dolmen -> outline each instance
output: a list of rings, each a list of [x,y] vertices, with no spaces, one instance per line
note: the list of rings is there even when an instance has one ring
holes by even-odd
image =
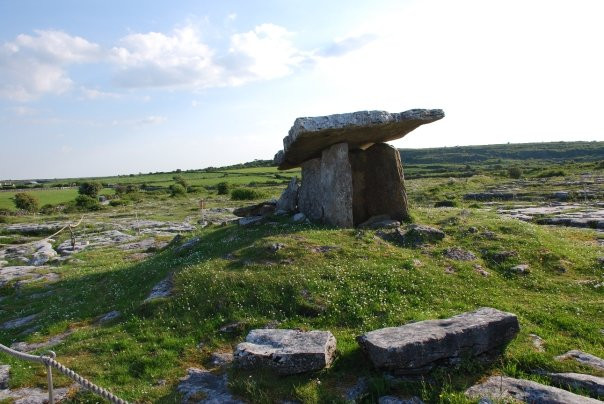
[[[284,148],[275,155],[275,162],[280,170],[302,167],[302,180],[299,189],[295,181],[288,186],[277,205],[277,210],[299,211],[312,221],[325,223],[338,227],[348,228],[359,225],[375,216],[387,216],[394,220],[403,221],[409,216],[402,164],[398,150],[384,142],[401,138],[418,127],[444,118],[444,112],[439,109],[414,109],[399,113],[390,113],[383,111],[364,111],[326,116],[297,118],[283,141]]]
[[[447,319],[422,321],[408,324],[398,327],[389,327],[369,332],[358,337],[357,341],[365,353],[376,368],[399,374],[425,374],[438,365],[457,365],[465,358],[494,359],[519,332],[519,324],[516,315],[491,308],[481,308],[474,311],[460,314]]]

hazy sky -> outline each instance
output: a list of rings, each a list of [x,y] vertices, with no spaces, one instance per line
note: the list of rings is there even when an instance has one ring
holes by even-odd
[[[323,1],[310,0],[255,1],[58,1],[0,0],[0,178],[45,178],[119,174],[197,168],[272,158],[296,117],[376,109],[398,112],[413,108],[444,108],[447,117],[392,143],[399,147],[427,147],[516,142],[569,140],[604,140],[604,0],[542,1],[521,0]]]

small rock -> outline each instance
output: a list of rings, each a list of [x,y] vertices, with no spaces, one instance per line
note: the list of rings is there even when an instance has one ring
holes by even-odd
[[[573,359],[583,365],[589,366],[599,371],[604,371],[604,360],[596,356],[577,350],[571,350],[564,354],[556,357],[555,359],[561,361],[569,359]]]
[[[498,251],[500,252],[489,253],[488,252],[487,257],[491,260],[496,263],[502,263],[511,258],[517,256],[517,253],[514,251]]]
[[[473,227],[469,227],[468,230],[469,233],[474,234],[478,233],[478,231],[479,231],[477,227],[471,226]]]
[[[280,250],[286,247],[285,244],[281,243],[273,243],[268,248],[270,252],[275,253]]]
[[[257,216],[266,216],[274,213],[276,208],[276,202],[271,201],[268,201],[253,205],[251,205],[239,208],[233,210],[233,214],[239,217],[243,218]]]
[[[394,235],[396,239],[403,244],[415,244],[432,243],[440,241],[445,237],[445,233],[439,229],[422,225],[410,225],[407,231],[403,232],[399,229],[396,229]]]
[[[480,264],[475,264],[474,267],[475,272],[485,277],[489,277],[490,275],[490,273],[483,268]]]
[[[510,270],[511,272],[522,275],[530,273],[530,269],[528,264],[520,264],[510,268]]]
[[[422,267],[423,265],[422,261],[418,259],[413,259],[412,262],[414,267],[417,268]]]
[[[299,212],[299,213],[294,214],[292,218],[292,222],[296,223],[300,223],[305,221],[306,219],[306,215],[303,213]]]
[[[112,321],[113,320],[121,316],[120,312],[116,310],[107,313],[101,316],[97,321],[97,322],[101,324]]]
[[[451,266],[447,266],[444,271],[447,274],[455,274],[456,272],[455,268],[454,268]]]
[[[393,396],[383,396],[378,399],[378,404],[424,404],[424,402],[418,397],[414,396],[410,398],[405,399]]]
[[[488,231],[489,230],[482,232],[483,237],[489,240],[496,240],[497,238],[496,232]]]
[[[20,388],[22,389],[10,390],[0,390],[0,400],[4,401],[9,399],[16,404],[43,404],[48,402],[48,394],[47,390],[36,388]],[[67,397],[70,388],[54,388],[54,396],[55,402],[59,402]]]
[[[173,282],[172,281],[173,275],[171,274],[154,286],[148,297],[144,301],[145,303],[156,299],[161,298],[169,297],[172,293]]]
[[[49,348],[57,345],[63,342],[63,341],[75,331],[69,330],[65,331],[52,337],[46,341],[36,343],[18,342],[11,344],[11,348],[18,351],[23,352],[30,352],[38,349],[45,348]]]
[[[445,257],[454,260],[464,261],[468,261],[475,260],[476,256],[472,252],[464,250],[458,247],[452,247],[446,249],[444,253]]]
[[[541,352],[545,352],[545,347],[544,349],[545,342],[542,338],[535,334],[529,334],[529,336],[531,340],[533,345],[536,349],[537,351]]]
[[[357,227],[361,228],[374,229],[384,228],[388,229],[389,228],[398,228],[401,224],[399,221],[391,219],[389,215],[376,215],[378,216],[373,216],[366,221],[362,223]]]
[[[239,333],[245,330],[245,328],[247,324],[244,322],[233,322],[235,323],[230,323],[223,326],[219,329],[220,332],[232,334]]]
[[[279,199],[276,204],[276,210],[279,211],[292,212],[296,211],[297,207],[298,193],[300,187],[295,176],[290,181],[288,185],[281,195]]]
[[[338,247],[334,246],[314,246],[316,247],[311,247],[311,249],[310,250],[315,253],[325,253],[338,249]]]
[[[33,314],[28,316],[12,320],[7,321],[0,325],[0,329],[13,329],[21,327],[30,323],[35,319],[36,319],[37,315]]]
[[[306,332],[294,330],[270,329],[257,329],[251,331],[246,338],[246,342],[238,344],[235,354],[235,361],[238,366],[249,369],[258,368],[270,368],[283,375],[287,375],[319,370],[330,366],[334,358],[336,347],[336,340],[330,331],[312,331]]]
[[[211,354],[211,361],[212,365],[217,366],[223,366],[232,362],[233,360],[233,354],[228,352],[216,352]]]
[[[586,391],[593,397],[604,397],[604,378],[590,375],[574,373],[545,373],[551,380],[554,385],[564,389],[572,389],[576,390],[578,389]]]
[[[220,403],[229,404],[244,404],[244,402],[236,399],[232,396],[228,389],[228,381],[226,373],[221,375],[214,374],[206,370],[194,368],[187,369],[187,376],[181,379],[177,388],[178,392],[183,395],[182,400],[183,403],[201,403],[216,404]]]
[[[238,222],[240,226],[249,226],[262,223],[265,219],[265,217],[263,216],[251,216],[247,217],[244,217],[238,220],[240,221]]]
[[[200,242],[200,237],[194,237],[181,245],[175,248],[175,252],[181,252],[190,249]]]
[[[10,375],[10,368],[12,368],[8,365],[0,365],[0,390],[7,389],[8,389],[9,385]]]
[[[437,365],[446,363],[453,364],[459,363],[463,357],[492,357],[499,352],[515,337],[520,329],[516,315],[491,308],[482,308],[475,311],[461,314],[447,319],[422,321],[397,327],[389,327],[369,332],[358,337],[358,342],[375,367],[382,370],[390,370],[400,374],[419,374],[427,372]]]
[[[529,403],[544,403],[561,404],[570,403],[577,404],[600,403],[600,401],[579,395],[557,388],[543,385],[532,381],[517,379],[501,376],[492,376],[486,381],[471,387],[466,391],[466,395],[475,399],[487,397],[495,401],[519,401]]]
[[[359,402],[368,395],[369,391],[369,380],[365,377],[359,377],[356,383],[346,391],[345,396],[345,400],[348,402],[355,402],[353,403]]]

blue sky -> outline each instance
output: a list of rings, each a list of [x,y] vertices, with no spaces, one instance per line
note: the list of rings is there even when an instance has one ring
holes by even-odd
[[[428,147],[515,142],[571,140],[604,140],[604,121],[601,116],[604,99],[604,55],[602,49],[604,4],[600,0],[546,1],[425,0],[421,1],[176,1],[172,2],[114,1],[0,1],[0,179],[109,175],[215,166],[273,157],[296,117],[376,109],[398,112],[412,108],[443,108],[447,116],[441,121],[421,128],[393,144],[399,147]]]

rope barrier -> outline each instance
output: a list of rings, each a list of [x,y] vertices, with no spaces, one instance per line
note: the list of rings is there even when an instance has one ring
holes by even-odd
[[[129,404],[128,402],[116,396],[107,390],[93,383],[55,360],[56,354],[52,351],[47,352],[51,355],[44,355],[36,356],[14,350],[0,343],[0,351],[20,359],[43,364],[46,366],[47,370],[49,397],[49,404],[54,404],[54,392],[52,378],[52,368],[54,368],[64,375],[70,378],[85,388],[115,404]]]

